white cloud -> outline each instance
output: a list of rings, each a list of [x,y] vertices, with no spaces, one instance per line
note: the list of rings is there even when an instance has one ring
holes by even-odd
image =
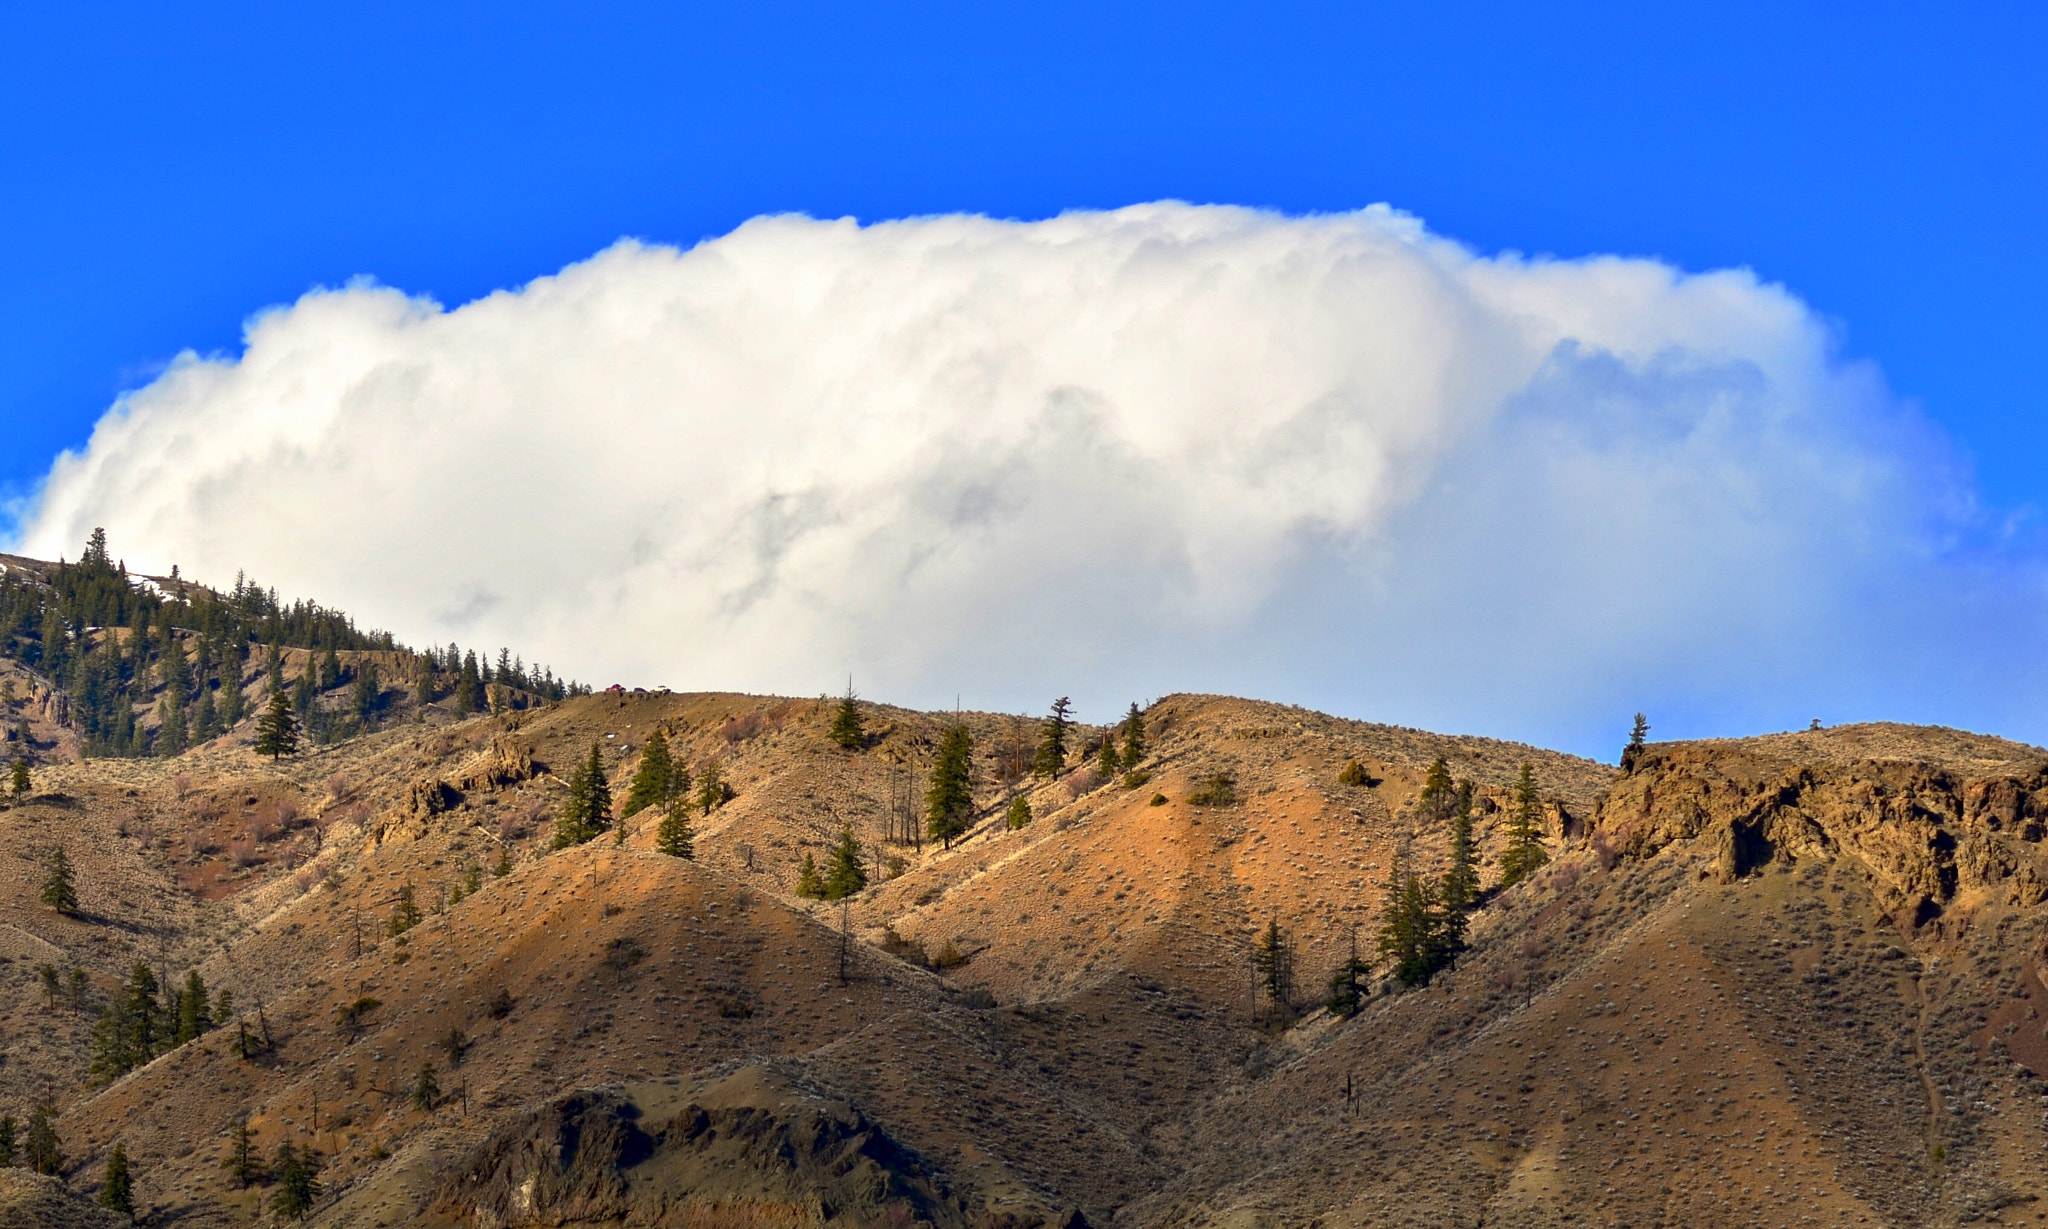
[[[316,293],[252,319],[240,358],[185,357],[108,412],[84,452],[59,458],[21,528],[26,553],[73,553],[94,524],[133,562],[225,579],[239,569],[419,641],[511,646],[592,680],[814,693],[855,677],[877,698],[1031,708],[1070,692],[1101,717],[1131,696],[1228,688],[1388,719],[1597,746],[1640,703],[1700,725],[1879,716],[2020,720],[2022,686],[1972,646],[1995,611],[2025,602],[2027,647],[2041,647],[2033,574],[1954,558],[1973,513],[1969,483],[1869,370],[1834,359],[1828,329],[1799,300],[1740,271],[1686,275],[1651,260],[1483,258],[1384,207],[1324,218],[1159,203],[1026,224],[955,215],[876,224],[765,217],[687,251],[623,242],[554,276],[450,310],[369,283]]]

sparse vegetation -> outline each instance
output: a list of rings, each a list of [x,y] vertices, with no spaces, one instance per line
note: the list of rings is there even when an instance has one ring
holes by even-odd
[[[1225,770],[1214,772],[1201,779],[1195,791],[1189,795],[1188,802],[1194,805],[1208,807],[1226,807],[1235,805],[1238,801],[1236,774]]]

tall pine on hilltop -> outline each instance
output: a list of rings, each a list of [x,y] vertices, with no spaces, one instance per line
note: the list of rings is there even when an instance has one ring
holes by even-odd
[[[865,735],[855,693],[850,678],[847,689],[839,703],[829,735],[832,742],[845,749],[858,751],[865,743]]]
[[[1069,698],[1062,696],[1054,702],[1048,715],[1041,723],[1041,736],[1034,763],[1034,774],[1041,777],[1059,776],[1065,769],[1068,733],[1071,723],[1071,703]]]

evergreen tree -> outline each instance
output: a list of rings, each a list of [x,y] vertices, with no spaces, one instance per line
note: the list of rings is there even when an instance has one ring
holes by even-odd
[[[388,925],[388,931],[394,937],[402,935],[419,924],[422,914],[417,904],[413,885],[408,880],[400,889]]]
[[[319,662],[317,689],[322,692],[331,691],[343,682],[343,671],[337,655],[333,647],[329,646]]]
[[[972,784],[972,736],[964,723],[955,723],[943,735],[932,769],[926,800],[928,838],[942,842],[949,850],[951,840],[966,832],[971,822],[973,809]]]
[[[19,802],[29,794],[32,788],[31,774],[26,759],[18,756],[13,763],[10,780],[10,791],[14,801]]]
[[[1445,872],[1439,893],[1443,918],[1436,939],[1434,957],[1441,963],[1447,963],[1464,950],[1468,916],[1477,903],[1480,885],[1472,818],[1474,783],[1468,779],[1458,782],[1452,817],[1450,863]]]
[[[1255,962],[1261,985],[1273,1005],[1284,1014],[1292,1011],[1294,994],[1293,952],[1285,933],[1278,925],[1277,918],[1273,918],[1258,943],[1255,953]]]
[[[671,778],[674,768],[667,740],[657,727],[644,747],[624,805],[622,818],[629,817],[648,807],[667,802],[672,796]]]
[[[865,735],[855,693],[849,677],[847,691],[840,701],[829,734],[830,740],[844,749],[856,750],[865,745]]]
[[[98,1200],[102,1206],[132,1218],[134,1210],[132,1196],[132,1189],[125,1149],[121,1142],[116,1141],[107,1159],[103,1186]]]
[[[1330,993],[1326,1001],[1327,1010],[1333,1015],[1345,1018],[1355,1015],[1363,1003],[1366,991],[1361,979],[1369,974],[1370,966],[1359,957],[1355,926],[1352,933],[1349,957],[1333,974],[1330,980]]]
[[[1646,737],[1650,726],[1644,713],[1639,712],[1634,715],[1630,738],[1623,751],[1620,762],[1621,769],[1625,772],[1634,771],[1646,746]]]
[[[126,996],[118,993],[111,997],[93,1028],[91,1037],[92,1055],[89,1066],[89,1079],[96,1084],[108,1084],[121,1077],[137,1065],[138,1059],[133,1046],[133,1025]]]
[[[456,688],[456,708],[459,713],[466,714],[481,710],[484,706],[483,686],[475,653],[471,651],[462,660]]]
[[[190,740],[193,745],[201,745],[218,736],[223,731],[212,690],[202,685],[192,719]]]
[[[513,869],[510,845],[501,845],[501,857],[498,863],[493,867],[493,875],[498,878],[504,878],[510,875]]]
[[[430,1062],[423,1062],[420,1068],[412,1092],[412,1100],[417,1107],[424,1110],[432,1110],[438,1105],[442,1095],[437,1079],[434,1065]]]
[[[311,1210],[320,1193],[320,1186],[316,1179],[317,1163],[310,1146],[302,1151],[287,1142],[279,1145],[272,1173],[277,1189],[271,1198],[271,1206],[281,1219],[303,1220]]]
[[[352,708],[359,720],[367,724],[376,716],[381,703],[381,686],[374,661],[365,660],[358,667],[352,693]]]
[[[1034,763],[1034,774],[1043,777],[1059,776],[1065,769],[1068,733],[1071,725],[1071,703],[1069,697],[1061,697],[1053,703],[1049,715],[1041,722],[1041,736]]]
[[[1541,801],[1532,766],[1525,763],[1521,768],[1516,787],[1514,807],[1507,828],[1507,846],[1501,856],[1502,875],[1501,886],[1507,887],[1519,882],[1547,862],[1550,858],[1541,843],[1542,833]]]
[[[807,850],[801,867],[796,892],[799,897],[811,899],[823,899],[825,895],[825,887],[812,854]]]
[[[52,851],[47,876],[41,888],[40,899],[44,905],[62,914],[71,915],[77,913],[79,902],[73,878],[73,872],[64,848],[60,846]]]
[[[1387,881],[1377,946],[1380,956],[1391,959],[1395,978],[1410,987],[1425,985],[1435,971],[1441,921],[1432,889],[1409,867],[1405,853],[1396,857]]]
[[[174,1043],[180,1045],[198,1038],[210,1027],[207,993],[203,980],[197,970],[189,970],[183,989],[179,994]]]
[[[258,718],[254,750],[259,755],[270,754],[274,762],[283,756],[296,754],[299,747],[299,724],[289,699],[282,690],[272,693],[266,712]]]
[[[18,1164],[17,1147],[18,1123],[12,1114],[0,1116],[0,1167],[12,1168]]]
[[[437,695],[434,662],[431,655],[422,655],[417,660],[414,683],[415,701],[423,707],[433,702]]]
[[[699,774],[696,795],[697,804],[707,816],[730,797],[730,790],[724,779],[718,762],[714,760],[706,764]]]
[[[126,987],[127,1005],[133,1061],[138,1065],[148,1062],[169,1039],[163,1010],[158,997],[161,988],[155,976],[144,961],[136,961]]]
[[[64,1160],[60,1141],[54,1126],[54,1113],[51,1107],[39,1104],[33,1109],[29,1119],[23,1149],[26,1167],[38,1174],[57,1176],[61,1174]]]
[[[686,807],[679,802],[669,806],[657,828],[655,848],[660,853],[685,859],[694,859],[694,835],[690,824]]]
[[[1147,749],[1146,734],[1142,712],[1134,700],[1130,706],[1124,722],[1122,760],[1127,767],[1136,768]]]
[[[843,827],[841,836],[833,851],[831,865],[824,882],[824,899],[834,901],[856,894],[867,886],[868,878],[864,868],[860,849],[849,824]]]
[[[1444,757],[1440,755],[1429,767],[1418,802],[1418,816],[1426,823],[1441,822],[1449,818],[1454,807],[1456,791]]]
[[[245,1118],[237,1122],[231,1133],[229,1154],[222,1166],[241,1188],[245,1189],[254,1181],[265,1174],[263,1168],[256,1160],[253,1134]]]
[[[242,645],[234,645],[223,649],[220,662],[219,716],[224,729],[233,729],[245,716],[245,702],[241,680],[243,661]]]
[[[1005,819],[1007,827],[1012,830],[1018,830],[1028,825],[1033,818],[1029,800],[1025,795],[1020,794],[1013,797],[1007,808]]]
[[[1122,762],[1118,754],[1113,732],[1105,734],[1100,748],[1096,771],[1103,779],[1113,779],[1122,767]]]
[[[290,701],[293,710],[302,723],[312,716],[318,696],[311,668],[301,673],[292,686],[290,693]]]
[[[46,995],[46,1009],[53,1011],[60,986],[59,973],[54,964],[45,961],[37,966],[36,972]]]
[[[185,751],[187,742],[186,706],[189,700],[189,671],[181,640],[174,632],[167,635],[164,653],[160,665],[166,689],[158,707],[160,725],[158,741],[159,754],[173,756]]]
[[[572,774],[563,811],[556,824],[552,845],[558,849],[586,843],[610,826],[612,800],[603,765],[600,744],[593,742],[589,756]]]

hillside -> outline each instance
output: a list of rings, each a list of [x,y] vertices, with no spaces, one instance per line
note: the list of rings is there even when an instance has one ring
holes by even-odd
[[[810,1225],[1055,1226],[1956,1224],[2040,1219],[2048,1136],[2048,980],[2040,970],[2048,908],[2048,752],[1980,735],[1880,724],[1735,740],[1650,744],[1625,771],[1536,748],[1358,722],[1237,698],[1173,695],[1145,709],[1146,754],[1122,776],[1092,769],[1105,728],[1077,726],[1058,772],[1030,774],[1035,719],[859,706],[865,737],[850,750],[832,739],[835,700],[629,691],[517,700],[468,716],[438,698],[276,761],[255,756],[246,724],[177,754],[82,758],[69,690],[19,655],[5,659],[7,723],[28,722],[36,756],[29,794],[0,810],[0,1115],[55,1104],[64,1184],[9,1179],[20,1224],[80,1224],[117,1140],[131,1162],[137,1211],[149,1223],[227,1226],[276,1218],[270,1162],[281,1144],[314,1152],[322,1188],[308,1219],[326,1225]],[[1422,797],[1437,758],[1472,787],[1483,889],[1463,955],[1419,989],[1375,969],[1356,1015],[1331,1015],[1324,990],[1357,941],[1370,956],[1395,861],[1433,877],[1451,861],[1451,833]],[[694,859],[657,853],[658,807],[585,844],[553,848],[556,821],[592,748],[620,801],[656,732],[696,777],[715,763],[730,793],[691,811]],[[110,1005],[128,1001],[138,962],[167,987],[202,978],[218,1025],[121,1073],[104,1066]],[[951,842],[921,839],[922,797],[956,718],[973,735],[972,822]],[[1523,764],[1538,782],[1545,867],[1503,889],[1498,873]],[[850,831],[870,884],[838,905],[798,894],[806,854],[821,866]],[[1294,971],[1286,1002],[1261,987],[1254,955],[1264,933],[1283,935]],[[58,845],[76,870],[77,910],[61,914],[38,899]],[[279,651],[285,683],[322,667],[318,648]],[[225,1167],[244,1127],[259,1162],[246,1185]]]

